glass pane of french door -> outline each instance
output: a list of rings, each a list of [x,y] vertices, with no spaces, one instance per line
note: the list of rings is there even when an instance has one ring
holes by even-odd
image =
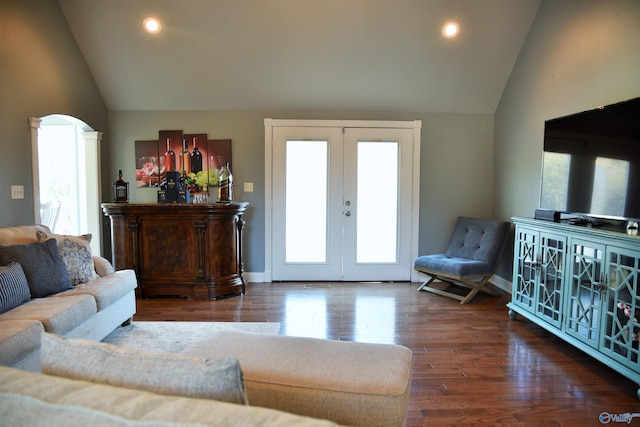
[[[285,212],[286,218],[285,231],[286,235],[285,258],[287,263],[305,262],[312,263],[327,262],[327,197],[328,175],[327,164],[328,146],[327,141],[310,141],[286,140],[285,181],[286,205]],[[313,228],[308,226],[314,224]]]
[[[397,141],[385,142],[358,141],[357,146],[357,205],[358,209],[356,239],[356,261],[360,263],[397,262],[397,223],[398,207],[397,203],[385,203],[385,201],[396,201],[398,192],[398,145]]]

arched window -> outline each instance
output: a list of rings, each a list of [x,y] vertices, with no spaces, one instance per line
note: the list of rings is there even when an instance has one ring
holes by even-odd
[[[34,223],[41,223],[46,216],[41,208],[51,202],[60,202],[56,222],[48,224],[55,233],[76,235],[92,233],[91,250],[96,254],[101,254],[101,222],[100,203],[101,199],[100,170],[100,142],[103,134],[94,130],[79,119],[64,115],[49,115],[41,118],[30,118],[32,153]]]

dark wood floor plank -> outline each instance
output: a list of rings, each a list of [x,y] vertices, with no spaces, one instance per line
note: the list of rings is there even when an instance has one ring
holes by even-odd
[[[520,317],[513,322],[508,318],[506,305],[510,296],[504,293],[497,297],[480,294],[469,304],[461,305],[457,301],[417,290],[418,283],[250,283],[244,296],[211,301],[159,298],[139,300],[135,321],[205,321],[280,322],[284,334],[353,341],[397,343],[408,347],[414,352],[412,390],[406,426],[489,425],[532,426],[578,426],[601,425],[598,419],[601,412],[617,413],[640,412],[640,404],[636,396],[637,385],[549,333]]]

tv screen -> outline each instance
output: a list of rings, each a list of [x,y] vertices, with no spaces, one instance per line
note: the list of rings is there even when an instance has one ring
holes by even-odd
[[[540,208],[591,217],[627,220],[640,220],[640,97],[630,100],[563,117],[552,119],[545,122],[543,165]]]

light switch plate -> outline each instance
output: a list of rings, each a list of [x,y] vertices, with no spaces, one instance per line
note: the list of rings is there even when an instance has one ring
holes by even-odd
[[[245,182],[244,185],[244,192],[246,193],[255,191],[253,189],[253,183],[251,182]]]
[[[24,186],[22,185],[12,185],[11,188],[11,198],[14,199],[24,199]]]

